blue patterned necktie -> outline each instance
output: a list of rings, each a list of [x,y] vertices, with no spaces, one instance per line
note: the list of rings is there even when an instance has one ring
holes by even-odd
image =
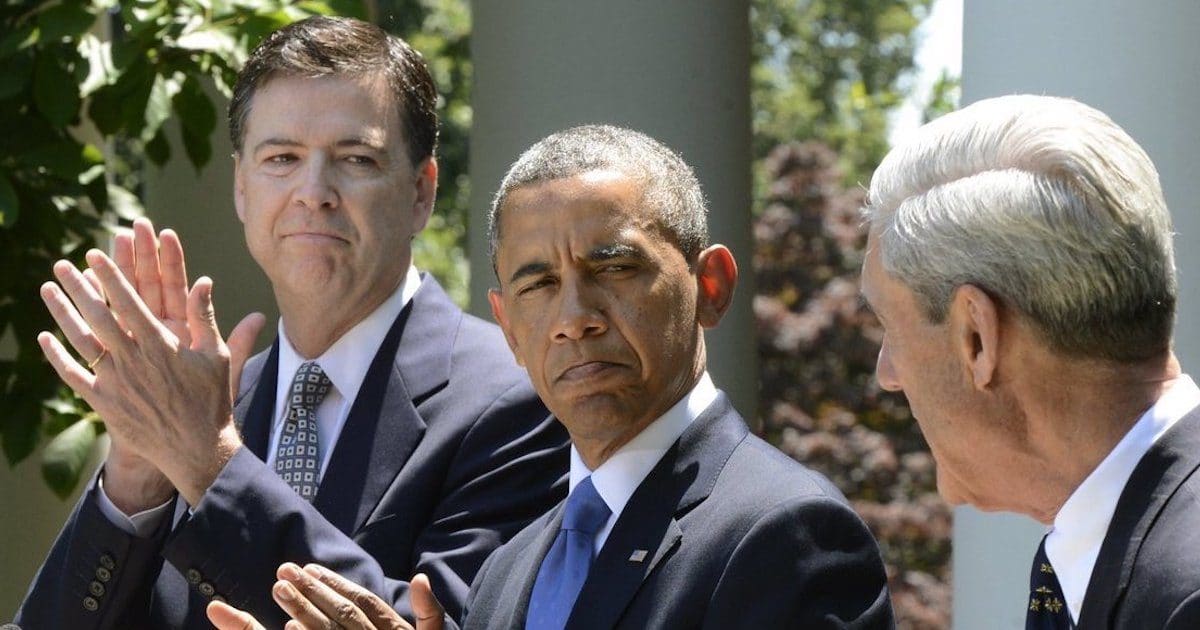
[[[1030,580],[1030,599],[1027,611],[1026,630],[1068,630],[1074,628],[1061,586],[1045,551],[1045,538],[1044,536],[1034,558]]]
[[[532,591],[526,622],[526,630],[561,630],[565,625],[592,564],[595,535],[607,521],[612,513],[597,492],[589,476],[579,483],[567,500],[561,528],[550,550],[543,560]]]
[[[331,381],[316,362],[305,362],[298,368],[290,389],[288,413],[284,423],[275,459],[275,470],[301,497],[310,502],[315,498],[319,482],[320,463],[316,409],[331,387]]]

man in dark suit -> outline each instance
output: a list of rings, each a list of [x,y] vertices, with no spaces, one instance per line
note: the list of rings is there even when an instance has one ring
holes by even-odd
[[[893,149],[873,176],[866,209],[869,237],[861,290],[886,329],[876,373],[883,388],[904,392],[937,461],[939,491],[949,502],[1023,513],[1051,526],[1035,555],[1027,611],[1027,628],[1200,628],[1200,474],[1200,390],[1182,370],[1170,347],[1177,292],[1171,221],[1154,165],[1133,139],[1105,115],[1076,101],[1040,96],[1011,96],[982,101],[926,125],[908,142]]]
[[[228,601],[282,626],[270,589],[280,562],[299,559],[327,564],[409,613],[407,577],[422,571],[449,610],[461,609],[476,571],[490,552],[562,498],[567,462],[566,433],[550,418],[495,327],[463,313],[431,278],[412,268],[410,242],[429,217],[436,189],[436,92],[423,61],[407,44],[364,22],[315,17],[283,29],[264,40],[241,73],[229,111],[235,153],[235,200],[251,252],[271,281],[281,314],[278,337],[269,350],[247,362],[231,410],[230,363],[236,375],[263,318],[247,318],[224,344],[214,325],[210,282],[203,278],[188,292],[181,246],[168,230],[158,242],[148,221],[117,242],[115,261],[90,251],[88,275],[61,261],[42,295],[86,369],[48,332],[39,339],[59,374],[100,413],[112,438],[112,449],[96,482],[73,512],[17,616],[26,628],[210,627],[203,613],[209,601]]]
[[[893,624],[883,565],[870,532],[826,479],[792,461],[755,436],[707,375],[704,329],[718,324],[730,302],[738,275],[730,250],[708,242],[705,202],[693,172],[676,153],[640,133],[613,127],[583,126],[555,134],[537,143],[517,160],[500,186],[491,213],[493,260],[500,286],[489,294],[493,312],[519,362],[526,368],[539,394],[572,435],[571,492],[568,498],[490,556],[474,583],[463,624],[467,628],[887,628]],[[348,581],[315,567],[289,567],[276,588],[281,606],[305,627],[396,627],[396,616]],[[226,606],[213,605],[209,615],[220,628],[253,627],[253,621]],[[439,627],[445,621],[424,601],[418,628]]]

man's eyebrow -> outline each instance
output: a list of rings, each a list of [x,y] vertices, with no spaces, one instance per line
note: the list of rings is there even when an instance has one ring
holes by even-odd
[[[341,148],[363,147],[376,152],[384,152],[384,148],[382,144],[362,136],[356,136],[338,140],[335,144],[336,147]],[[271,137],[263,140],[254,146],[253,152],[257,152],[268,147],[274,147],[293,148],[302,146],[301,142],[287,138],[279,137]]]
[[[509,282],[513,283],[524,277],[544,274],[550,269],[550,265],[546,262],[539,261],[524,264],[517,269],[509,278]]]
[[[644,251],[631,245],[617,243],[598,247],[589,252],[587,259],[594,262],[601,262],[617,258],[630,258],[638,260],[642,260],[646,259],[646,255]]]
[[[265,148],[270,147],[280,147],[291,148],[300,146],[300,142],[284,138],[273,137],[265,139],[254,146],[252,153],[256,153]]]

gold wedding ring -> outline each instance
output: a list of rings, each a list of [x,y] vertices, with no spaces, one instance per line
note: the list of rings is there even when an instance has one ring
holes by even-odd
[[[102,348],[101,353],[94,359],[87,364],[87,370],[93,370],[98,363],[108,354],[107,348]]]

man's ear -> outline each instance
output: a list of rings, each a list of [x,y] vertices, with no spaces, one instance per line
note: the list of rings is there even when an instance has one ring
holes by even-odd
[[[235,152],[233,156],[234,162],[233,166],[234,170],[234,199],[236,212],[237,216],[241,222],[245,223],[245,200],[244,185],[241,167],[241,157],[240,152]]]
[[[701,252],[695,264],[697,284],[697,321],[705,328],[711,328],[717,325],[731,304],[738,277],[737,266],[732,254],[727,247],[717,244],[710,247]]]
[[[952,297],[948,316],[950,327],[952,348],[970,374],[974,387],[979,390],[987,389],[993,382],[998,365],[1001,328],[999,304],[988,294],[977,286],[966,284],[958,287]]]
[[[493,288],[488,290],[488,298],[494,319],[503,331],[505,338],[515,358],[518,365],[525,366],[515,338],[511,333],[501,290]]]
[[[424,229],[432,213],[436,198],[438,171],[438,165],[435,157],[430,156],[416,166],[416,179],[414,183],[416,195],[414,200],[412,233],[414,236]]]

